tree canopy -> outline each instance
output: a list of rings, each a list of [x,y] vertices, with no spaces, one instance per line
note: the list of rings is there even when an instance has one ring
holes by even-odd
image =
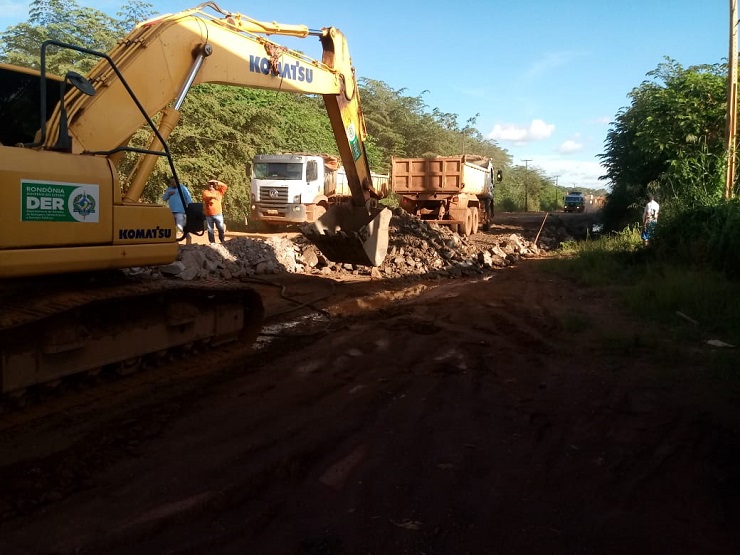
[[[116,40],[132,29],[136,22],[141,21],[152,15],[151,4],[140,0],[133,0],[122,7],[116,19],[97,9],[79,6],[75,0],[34,0],[30,3],[29,20],[7,28],[2,34],[2,41],[0,45],[0,60],[6,63],[32,68],[39,69],[39,53],[41,44],[47,40],[55,40],[101,52],[107,52],[115,45]],[[73,51],[68,50],[51,49],[47,56],[47,71],[61,75],[70,69],[84,74],[91,69],[97,60],[79,56]]]
[[[605,152],[600,157],[608,172],[603,178],[610,182],[611,190],[606,209],[607,217],[613,228],[637,220],[647,192],[653,193],[665,204],[689,207],[721,199],[724,185],[724,133],[726,109],[726,65],[702,65],[685,68],[673,60],[667,58],[648,74],[648,79],[630,92],[631,105],[620,110],[610,128],[605,143]]]

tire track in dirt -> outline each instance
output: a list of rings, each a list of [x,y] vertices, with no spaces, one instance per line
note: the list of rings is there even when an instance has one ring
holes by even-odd
[[[731,552],[738,538],[731,525],[739,507],[723,489],[738,491],[730,472],[738,461],[737,407],[730,400],[698,408],[680,379],[659,389],[649,370],[659,359],[639,345],[619,352],[601,340],[624,325],[618,314],[605,315],[580,298],[569,304],[560,297],[564,284],[523,266],[521,271],[494,273],[489,280],[414,285],[372,300],[378,311],[365,313],[352,298],[334,311],[347,317],[332,320],[325,337],[281,339],[265,351],[246,358],[222,379],[201,381],[200,389],[175,395],[178,406],[187,408],[165,421],[155,437],[140,444],[136,452],[91,468],[88,486],[26,518],[0,524],[0,552],[24,552],[129,553],[133,544],[139,553],[471,553],[700,551]],[[576,308],[586,324],[577,350],[563,320]],[[144,422],[151,413],[141,409],[130,418]]]

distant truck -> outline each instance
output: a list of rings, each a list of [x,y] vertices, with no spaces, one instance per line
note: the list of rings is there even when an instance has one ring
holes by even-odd
[[[581,192],[577,191],[573,191],[568,193],[564,198],[564,212],[583,212],[585,209],[585,197]]]
[[[400,205],[407,212],[424,220],[447,226],[463,236],[468,236],[477,232],[481,223],[484,230],[489,230],[494,214],[494,185],[502,180],[502,171],[494,169],[492,161],[486,157],[474,155],[457,155],[425,158],[405,158],[393,157],[391,164],[391,187],[394,193],[401,197]]]
[[[351,193],[347,183],[346,174],[338,156],[321,154],[285,153],[283,154],[262,154],[254,156],[249,172],[251,176],[251,216],[253,221],[263,222],[269,225],[308,223],[313,223],[327,211],[332,205],[350,201]],[[389,175],[373,174],[371,176],[375,190],[383,196],[387,195]]]

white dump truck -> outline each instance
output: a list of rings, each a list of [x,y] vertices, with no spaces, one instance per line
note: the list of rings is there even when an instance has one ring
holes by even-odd
[[[251,166],[251,219],[273,225],[286,224],[312,223],[322,216],[331,205],[351,201],[351,192],[347,183],[346,174],[338,156],[319,154],[287,153],[283,154],[262,154],[254,156]],[[374,189],[382,196],[387,195],[389,176],[371,173]]]
[[[494,213],[494,185],[502,180],[502,169],[495,170],[490,158],[474,155],[458,155],[423,158],[392,158],[391,169],[391,185],[393,192],[401,197],[401,206],[404,210],[425,220],[449,226],[461,235],[466,236],[476,233],[480,224],[485,231],[490,227]]]

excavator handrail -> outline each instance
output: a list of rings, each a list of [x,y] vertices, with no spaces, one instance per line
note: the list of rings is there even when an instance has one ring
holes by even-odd
[[[133,101],[136,105],[149,126],[161,142],[164,150],[158,151],[126,146],[120,146],[110,150],[102,151],[86,151],[85,154],[100,155],[108,155],[122,151],[127,151],[162,156],[166,156],[175,177],[176,171],[168,144],[161,135],[157,127],[140,102],[122,74],[108,54],[100,52],[57,40],[50,39],[43,42],[41,46],[40,67],[40,127],[39,140],[22,145],[27,148],[34,148],[44,144],[46,137],[46,112],[46,88],[47,84],[46,71],[46,52],[48,47],[53,45],[104,59],[108,62]],[[66,117],[66,113],[60,117]]]

